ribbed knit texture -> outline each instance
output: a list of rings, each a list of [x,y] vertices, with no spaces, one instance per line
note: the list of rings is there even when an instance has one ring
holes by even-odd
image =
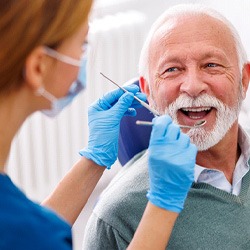
[[[190,191],[185,204],[185,208],[179,216],[175,225],[169,245],[169,249],[223,249],[227,250],[244,249],[250,249],[250,198],[249,193],[250,173],[249,171],[243,179],[241,191],[239,196],[236,196],[214,187],[208,184],[202,183],[195,183]]]

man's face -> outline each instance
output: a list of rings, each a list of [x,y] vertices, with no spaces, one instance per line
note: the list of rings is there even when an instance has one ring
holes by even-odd
[[[185,132],[190,135],[191,141],[197,145],[199,150],[205,150],[217,144],[225,135],[237,119],[242,99],[241,82],[241,74],[239,70],[238,61],[234,40],[228,29],[219,21],[206,16],[194,17],[186,17],[181,19],[168,21],[155,33],[150,46],[149,56],[150,60],[149,65],[149,102],[162,114],[166,112],[171,116],[176,123],[186,125],[193,125],[199,120],[206,120],[206,124],[202,128],[188,129]]]

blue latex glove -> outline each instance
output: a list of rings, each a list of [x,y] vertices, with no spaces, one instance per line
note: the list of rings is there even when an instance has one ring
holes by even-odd
[[[181,132],[179,126],[173,124],[171,118],[165,115],[153,119],[153,124],[154,122],[149,145],[149,166],[150,188],[147,194],[149,201],[155,205],[164,209],[179,213],[182,209],[189,190],[194,179],[194,169],[197,151],[196,145],[190,143],[190,138],[185,134]]]
[[[89,107],[88,114],[89,135],[88,146],[80,151],[80,155],[92,160],[100,166],[104,166],[108,169],[113,165],[117,158],[118,152],[118,141],[120,126],[120,122],[123,116],[126,115],[135,116],[137,111],[133,108],[140,106],[139,102],[135,100],[133,96],[135,95],[142,100],[146,101],[146,96],[139,92],[139,87],[133,84],[125,87],[130,93],[125,93],[120,89],[118,89],[108,93],[93,104]]]

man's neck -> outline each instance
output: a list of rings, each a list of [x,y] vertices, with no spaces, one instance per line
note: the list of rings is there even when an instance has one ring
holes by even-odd
[[[238,144],[238,124],[235,124],[228,132],[222,140],[217,144],[213,147],[205,151],[202,151],[198,152],[197,157],[196,163],[201,166],[206,168],[215,169],[222,171],[226,177],[229,182],[232,183],[234,170],[237,162],[240,156],[241,152],[240,148]]]

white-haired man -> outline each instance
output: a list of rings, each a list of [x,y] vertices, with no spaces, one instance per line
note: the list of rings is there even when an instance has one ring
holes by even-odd
[[[147,94],[149,102],[160,114],[168,113],[177,124],[192,125],[199,120],[206,120],[206,124],[202,127],[190,129],[183,129],[198,148],[195,170],[195,181],[189,192],[185,205],[176,222],[167,249],[250,249],[250,174],[249,169],[250,147],[249,139],[238,123],[239,112],[248,87],[250,72],[250,67],[247,61],[246,54],[235,29],[225,18],[215,11],[196,5],[183,5],[173,7],[165,12],[153,25],[142,50],[139,67],[140,73],[140,83],[142,91]],[[125,249],[131,240],[141,218],[147,202],[145,195],[149,187],[147,167],[147,152],[142,152],[129,162],[114,179],[102,196],[89,220],[84,241],[85,249]]]

